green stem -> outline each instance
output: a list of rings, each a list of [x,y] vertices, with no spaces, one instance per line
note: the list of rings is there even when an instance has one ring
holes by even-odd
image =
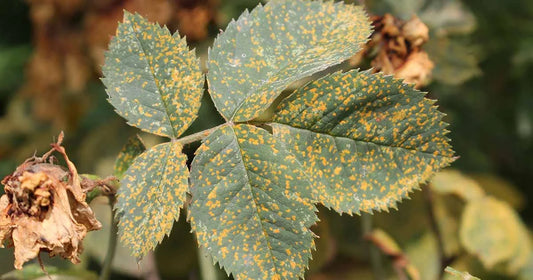
[[[214,131],[223,126],[228,124],[226,123],[219,125],[212,128],[207,129],[190,135],[174,140],[174,141],[179,143],[183,145],[189,144],[194,142],[199,141],[205,138]]]
[[[216,280],[218,279],[217,275],[217,271],[215,266],[210,258],[202,247],[198,247],[198,258],[200,267],[201,279],[204,280]]]
[[[368,249],[370,256],[370,260],[375,280],[383,280],[385,279],[383,271],[383,266],[380,251],[368,241]],[[363,237],[371,233],[372,229],[372,215],[365,213],[361,214],[362,223],[362,227]]]
[[[115,219],[115,212],[113,208],[115,201],[114,197],[109,197],[110,201],[111,212],[110,227],[108,246],[105,259],[104,261],[102,270],[99,279],[102,280],[108,280],[110,276],[112,268],[112,264],[114,257],[116,249],[117,243],[118,225]]]

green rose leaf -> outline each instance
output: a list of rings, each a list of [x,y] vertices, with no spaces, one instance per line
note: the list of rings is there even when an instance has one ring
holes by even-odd
[[[139,15],[134,15],[124,11],[124,21],[119,24],[116,35],[111,41],[109,50],[106,55],[105,64],[102,69],[105,76],[102,80],[106,87],[110,102],[119,114],[127,120],[129,124],[151,133],[172,138],[180,136],[196,118],[200,104],[204,79],[200,69],[199,62],[196,58],[193,51],[189,51],[185,39],[178,36],[172,36],[167,28],[150,23]]]
[[[295,158],[265,130],[249,125],[227,126],[220,128],[207,137],[198,151],[191,168],[191,188],[192,200],[189,210],[189,217],[193,231],[197,234],[198,242],[230,273],[237,279],[295,279],[302,277],[314,247],[313,234],[308,228],[317,221],[316,208],[309,200],[300,196],[310,192],[309,187],[301,177],[305,175],[295,166]]]
[[[313,184],[314,199],[339,212],[357,213],[361,211],[386,210],[390,207],[395,207],[397,202],[420,184],[428,180],[433,173],[446,166],[454,160],[453,152],[445,136],[447,132],[445,123],[441,121],[443,114],[438,111],[432,101],[424,98],[424,94],[388,76],[353,70],[345,73],[334,73],[311,83],[299,89],[280,104],[276,111],[272,126],[275,137],[282,140],[286,146],[297,158]]]
[[[121,178],[126,171],[132,163],[136,157],[143,153],[146,149],[144,144],[141,139],[137,134],[136,136],[130,137],[127,142],[123,147],[116,159],[114,169],[114,174],[117,178]]]
[[[137,157],[125,173],[118,191],[116,207],[118,221],[120,241],[131,249],[135,257],[142,258],[148,251],[153,249],[163,238],[165,234],[169,234],[173,224],[179,217],[180,210],[186,199],[186,193],[188,189],[188,179],[189,173],[186,163],[187,157],[182,152],[182,145],[176,142],[158,144]]]
[[[275,0],[269,2],[264,6],[259,6],[250,12],[243,13],[239,19],[230,23],[225,32],[217,37],[209,54],[208,66],[209,70],[208,79],[211,95],[216,107],[225,119],[237,122],[250,120],[262,113],[289,84],[343,61],[356,54],[370,34],[370,23],[361,7],[339,3],[318,1],[296,0],[287,1]]]

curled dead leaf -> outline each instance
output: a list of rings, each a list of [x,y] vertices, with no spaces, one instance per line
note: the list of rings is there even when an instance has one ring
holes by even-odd
[[[79,256],[82,249],[82,241],[88,231],[100,229],[102,225],[96,219],[93,212],[85,201],[86,193],[82,187],[74,164],[69,160],[64,148],[61,144],[63,138],[61,134],[58,142],[51,145],[54,147],[42,157],[33,157],[27,160],[18,167],[13,174],[6,176],[1,182],[4,186],[5,193],[0,199],[0,248],[6,244],[15,249],[15,268],[20,269],[24,263],[38,256],[39,252],[47,252],[52,256],[58,255],[75,263],[80,261]],[[68,169],[59,166],[47,161],[54,151],[59,152],[64,158],[67,163]]]

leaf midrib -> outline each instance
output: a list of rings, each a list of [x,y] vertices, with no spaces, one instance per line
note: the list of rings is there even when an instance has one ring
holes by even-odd
[[[414,152],[423,154],[429,156],[444,158],[453,159],[453,156],[447,156],[439,154],[436,155],[430,152],[420,151],[415,149],[411,149],[399,146],[391,145],[386,145],[384,144],[371,141],[359,139],[354,139],[349,137],[332,135],[332,134],[325,132],[320,132],[307,128],[303,128],[280,122],[272,122],[268,124],[271,126],[272,124],[277,125],[283,125],[291,128],[303,130],[311,132],[318,134],[326,135],[330,136],[334,138],[340,138],[345,139],[356,142],[360,142],[373,144],[381,147],[401,149]]]
[[[149,67],[151,76],[153,81],[156,86],[157,92],[159,95],[164,108],[164,112],[166,113],[166,117],[169,125],[172,131],[172,134],[171,139],[173,139],[178,136],[177,132],[170,118],[170,114],[167,102],[165,102],[158,80],[156,77],[153,67],[153,65],[149,62],[147,52],[139,38],[138,33],[135,29],[132,24],[132,21],[130,20],[128,25],[133,32],[135,38],[140,48],[145,55],[141,59],[146,62],[146,63]]]
[[[252,186],[250,182],[250,179],[248,175],[248,171],[244,162],[243,156],[244,156],[242,152],[243,150],[240,145],[238,139],[237,135],[235,131],[234,126],[230,125],[229,126],[232,131],[234,136],[234,140],[239,148],[239,153],[240,161],[245,171],[245,176],[247,181],[247,185],[249,190],[252,195],[253,203],[254,214],[258,217],[261,230],[266,243],[267,243],[268,249],[272,263],[273,268],[274,267],[276,275],[281,275],[277,267],[272,248],[268,238],[268,234],[264,228],[262,220],[258,210],[257,203],[255,196],[252,190]]]

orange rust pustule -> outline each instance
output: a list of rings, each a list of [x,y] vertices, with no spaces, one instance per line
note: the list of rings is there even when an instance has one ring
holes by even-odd
[[[38,256],[39,252],[47,252],[52,256],[58,255],[75,263],[80,261],[79,256],[82,250],[82,241],[88,231],[100,229],[101,225],[96,219],[93,212],[85,201],[86,194],[81,186],[75,166],[68,158],[61,144],[62,136],[60,136],[60,140],[54,144],[52,150],[41,157],[32,157],[20,165],[12,174],[5,177],[1,182],[4,186],[5,194],[0,197],[0,247],[7,245],[14,248],[15,259],[14,268],[21,269],[24,263]],[[45,162],[54,150],[62,154],[67,164],[68,168]]]

